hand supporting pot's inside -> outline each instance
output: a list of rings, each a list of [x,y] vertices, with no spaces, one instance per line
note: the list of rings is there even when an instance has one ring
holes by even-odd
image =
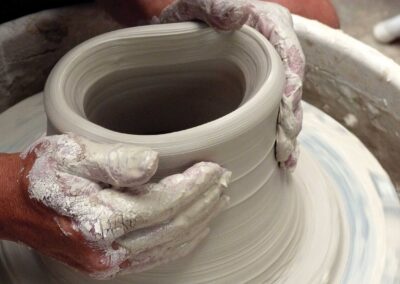
[[[62,261],[97,278],[109,278],[121,272],[136,272],[145,270],[188,254],[207,235],[209,223],[221,210],[228,201],[224,193],[230,173],[214,163],[198,163],[182,173],[167,177],[156,183],[147,183],[157,169],[158,155],[151,150],[123,144],[99,144],[79,136],[71,135],[48,136],[39,140],[22,155],[20,159],[7,157],[8,162],[15,159],[15,172],[19,173],[17,182],[11,183],[10,179],[4,188],[12,189],[8,198],[13,207],[8,209],[3,224],[10,223],[0,231],[1,238],[22,242],[44,254]]]

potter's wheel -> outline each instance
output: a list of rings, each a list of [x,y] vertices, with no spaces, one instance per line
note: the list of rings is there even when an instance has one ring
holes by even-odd
[[[273,214],[267,210],[274,210],[273,215],[279,222],[264,223],[268,226],[274,224],[268,231],[262,233],[269,237],[265,239],[270,248],[267,254],[260,256],[255,252],[249,255],[246,250],[250,251],[257,247],[252,244],[237,244],[244,247],[240,258],[230,259],[240,273],[240,262],[251,262],[254,257],[265,257],[264,267],[254,267],[254,275],[248,275],[248,282],[259,283],[263,279],[268,282],[297,283],[294,279],[307,279],[310,283],[396,283],[400,280],[399,271],[400,256],[399,231],[400,207],[392,184],[384,171],[375,159],[356,138],[331,118],[308,104],[304,104],[304,127],[301,136],[302,153],[300,163],[295,175],[301,175],[305,188],[319,180],[327,182],[325,191],[310,187],[304,191],[271,192],[268,200],[282,200],[287,207],[280,207],[270,203],[265,210],[266,215]],[[20,245],[4,242],[1,246],[1,283],[94,283],[97,281],[83,279],[78,275]],[[0,142],[0,152],[13,152],[22,150],[33,141],[45,133],[46,124],[41,95],[37,95],[22,102],[0,115],[0,133],[5,133]],[[218,268],[218,259],[209,259],[206,266],[199,268],[198,273],[208,273],[210,282],[216,281],[218,273],[223,274]],[[173,264],[174,269],[178,270],[190,264],[193,258],[201,258],[203,246],[192,255]],[[167,265],[150,272],[161,281],[163,274],[172,267]],[[132,275],[115,279],[112,283],[131,283]],[[181,279],[176,279],[176,283],[188,283],[184,273]],[[147,276],[137,275],[132,278],[139,282]],[[287,238],[276,238],[279,232],[287,233]],[[324,177],[317,174],[318,168],[323,168]],[[196,279],[196,275],[191,275],[192,279]],[[308,164],[307,169],[301,165]],[[313,224],[303,224],[307,221]]]

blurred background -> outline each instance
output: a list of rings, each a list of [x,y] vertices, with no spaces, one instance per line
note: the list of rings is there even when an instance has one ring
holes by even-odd
[[[386,19],[393,17],[400,14],[400,0],[331,0],[335,7],[339,16],[342,30],[354,37],[372,46],[380,51],[400,64],[400,40],[395,41],[389,45],[378,43],[373,37],[372,31],[375,24]]]

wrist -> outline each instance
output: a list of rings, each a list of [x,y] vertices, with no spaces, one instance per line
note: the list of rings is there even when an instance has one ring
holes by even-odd
[[[19,154],[0,154],[0,239],[6,239],[11,240],[13,236],[12,232],[15,225],[13,222],[15,221],[17,209],[21,207],[21,183],[20,174],[23,168],[23,164]]]

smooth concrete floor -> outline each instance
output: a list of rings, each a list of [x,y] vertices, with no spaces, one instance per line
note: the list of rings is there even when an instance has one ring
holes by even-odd
[[[389,45],[378,43],[373,37],[372,31],[375,24],[381,21],[400,14],[400,0],[332,0],[333,3],[339,15],[342,30],[350,35],[375,48],[398,63],[400,65],[400,39]]]

